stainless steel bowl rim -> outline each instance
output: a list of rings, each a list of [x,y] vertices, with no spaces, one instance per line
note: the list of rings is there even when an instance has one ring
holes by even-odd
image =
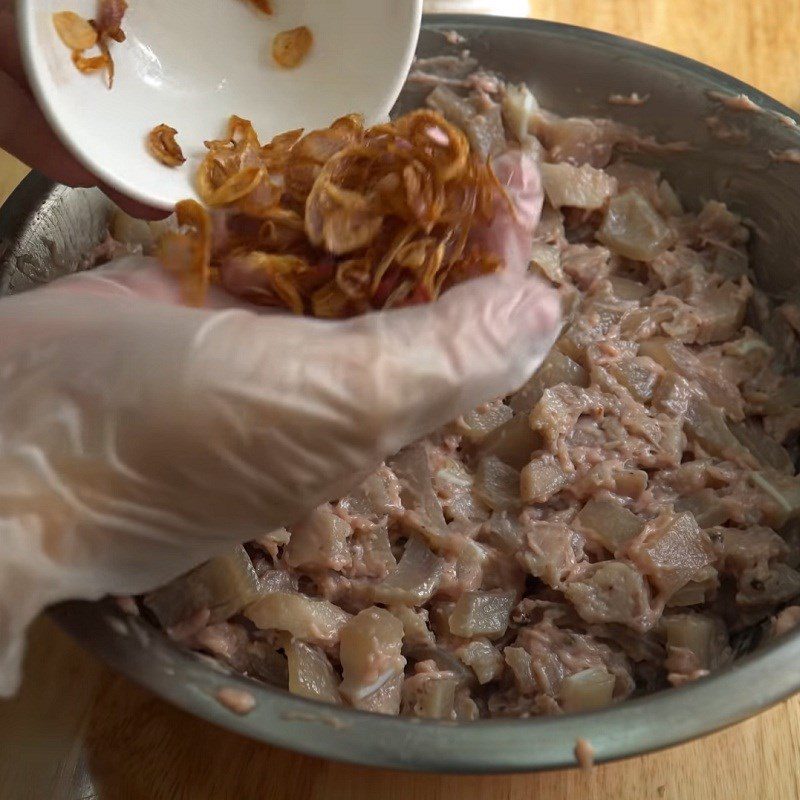
[[[580,737],[591,743],[598,763],[645,753],[677,744],[736,723],[780,701],[800,689],[800,631],[788,635],[711,676],[684,687],[655,693],[595,713],[526,719],[493,719],[464,724],[378,716],[306,700],[229,672],[203,657],[179,649],[164,635],[141,620],[124,615],[114,602],[107,600],[96,603],[70,602],[51,609],[52,618],[81,644],[116,669],[177,706],[222,727],[271,744],[334,760],[395,769],[460,773],[491,773],[548,769],[575,765],[574,745]],[[698,77],[732,95],[745,93],[762,108],[800,121],[793,111],[754,88],[712,68],[673,53],[611,35],[558,23],[473,16],[444,15],[425,19],[425,28],[441,31],[454,28],[478,35],[481,30],[528,30],[570,41],[591,42],[629,54],[638,53],[651,63]],[[9,237],[61,191],[37,175],[28,177],[0,211],[0,238]],[[255,710],[244,716],[233,714],[214,698],[222,686],[237,686],[256,697]],[[0,293],[3,288],[3,253],[0,247]]]

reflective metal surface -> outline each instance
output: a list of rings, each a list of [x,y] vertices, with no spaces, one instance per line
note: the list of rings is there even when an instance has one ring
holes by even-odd
[[[744,719],[800,689],[800,632],[791,634],[705,680],[589,714],[527,720],[488,720],[467,725],[382,717],[317,704],[230,674],[209,660],[181,650],[141,620],[125,618],[113,603],[68,603],[53,610],[54,619],[88,649],[157,694],[196,715],[256,739],[327,758],[393,768],[450,772],[502,772],[552,768],[575,764],[573,749],[578,736],[592,742],[598,762],[634,755],[682,742]],[[484,66],[528,83],[544,106],[562,113],[613,117],[667,140],[689,141],[696,150],[648,159],[662,166],[684,199],[720,198],[750,219],[756,233],[753,249],[759,282],[773,292],[791,291],[800,273],[800,166],[773,163],[768,152],[800,146],[800,132],[776,114],[798,121],[793,112],[758,91],[696,62],[623,39],[568,26],[533,21],[438,17],[427,21],[418,51],[424,56],[451,51],[440,32],[455,28],[468,37],[472,51]],[[0,293],[23,290],[84,266],[80,256],[103,238],[109,205],[99,192],[54,187],[37,175],[29,177],[0,211]],[[215,701],[216,688],[234,683],[255,695],[257,706],[248,716],[237,717]],[[718,112],[749,131],[749,145],[734,146],[713,140],[704,119]],[[720,105],[707,96],[708,91],[748,95],[764,113],[720,112]],[[636,107],[608,105],[608,94],[633,92],[652,96],[647,104]],[[419,102],[419,92],[409,89],[400,103],[406,108]]]

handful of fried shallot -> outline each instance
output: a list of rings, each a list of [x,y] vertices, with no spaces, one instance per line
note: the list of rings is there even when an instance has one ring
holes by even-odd
[[[337,319],[373,310],[431,301],[454,283],[499,269],[500,259],[474,245],[470,235],[476,223],[488,220],[497,202],[508,202],[489,165],[472,154],[467,137],[436,112],[420,109],[386,124],[366,128],[357,114],[341,118],[326,129],[303,133],[302,129],[282,134],[262,146],[250,122],[235,116],[230,119],[226,138],[205,142],[208,151],[197,173],[197,188],[204,205],[190,199],[177,204],[178,229],[167,233],[160,244],[161,263],[181,279],[189,302],[201,303],[212,280],[233,294],[258,304],[285,307],[296,313]]]

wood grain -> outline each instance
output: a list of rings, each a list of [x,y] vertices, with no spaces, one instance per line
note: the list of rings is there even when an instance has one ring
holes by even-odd
[[[262,746],[215,728],[165,704],[92,660],[44,619],[32,631],[24,686],[18,698],[0,705],[0,800],[345,800],[554,800],[562,798],[590,798],[594,800],[762,800],[798,800],[800,791],[800,696],[723,733],[667,751],[595,769],[588,775],[575,771],[487,778],[411,775],[348,767]],[[707,62],[752,84],[792,106],[800,107],[800,0],[532,0],[533,16],[597,28],[665,47]],[[0,194],[17,180],[22,169],[0,158]]]
[[[800,2],[795,0],[651,0],[530,0],[533,17],[589,27],[625,36],[674,51],[709,64],[753,85],[794,108],[800,107],[800,60],[797,55],[800,42]]]
[[[4,202],[16,186],[29,171],[27,167],[4,151],[0,150],[0,206]]]

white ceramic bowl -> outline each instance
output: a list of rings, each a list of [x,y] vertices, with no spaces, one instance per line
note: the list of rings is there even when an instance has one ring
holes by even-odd
[[[204,153],[203,140],[223,135],[228,115],[235,114],[251,119],[263,139],[288,129],[322,127],[345,113],[361,112],[371,124],[387,116],[402,87],[418,36],[423,0],[274,0],[274,16],[266,16],[244,0],[132,0],[123,21],[126,42],[110,42],[116,69],[114,87],[108,91],[102,74],[82,75],[71,63],[70,52],[56,35],[51,14],[68,9],[90,19],[96,12],[96,0],[18,0],[18,25],[24,61],[32,88],[51,125],[74,155],[103,181],[137,200],[168,209],[179,199],[194,196],[192,179],[197,160]],[[271,59],[271,43],[275,33],[306,24],[316,37],[307,60],[294,70],[281,69]],[[187,162],[180,168],[169,168],[157,163],[144,147],[147,133],[160,122],[175,127]]]

